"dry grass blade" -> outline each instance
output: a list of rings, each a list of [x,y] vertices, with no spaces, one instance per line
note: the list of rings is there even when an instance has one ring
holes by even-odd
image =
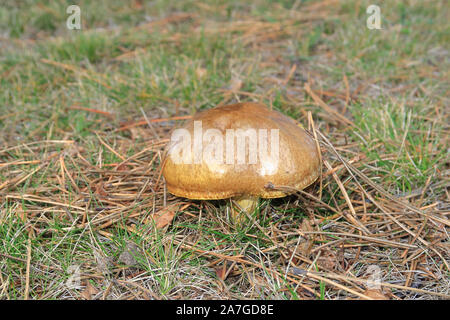
[[[27,249],[26,271],[25,282],[25,287],[24,300],[28,300],[29,298],[30,281],[31,263],[31,253],[32,249],[31,244],[31,239],[29,236],[28,240]]]

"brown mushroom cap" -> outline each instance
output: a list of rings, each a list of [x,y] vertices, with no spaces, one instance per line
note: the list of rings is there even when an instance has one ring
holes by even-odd
[[[166,150],[163,172],[169,192],[177,196],[193,199],[203,200],[222,199],[241,196],[251,196],[265,198],[277,198],[286,196],[289,192],[271,189],[267,186],[285,186],[302,189],[310,185],[319,177],[319,157],[316,144],[310,136],[290,118],[259,103],[240,103],[236,104],[218,107],[199,113],[182,128],[194,135],[194,121],[201,121],[203,133],[209,129],[218,129],[225,138],[228,129],[256,129],[266,129],[269,137],[267,145],[269,150],[271,143],[270,129],[278,129],[279,153],[279,161],[275,164],[264,161],[259,157],[255,163],[250,163],[248,141],[246,147],[246,163],[226,163],[224,150],[223,155],[224,159],[223,163],[209,163],[202,160],[200,163],[181,163],[174,161],[171,155],[174,147],[174,142],[170,143]],[[192,160],[194,156],[192,152],[187,157]],[[234,157],[237,153],[235,148]]]

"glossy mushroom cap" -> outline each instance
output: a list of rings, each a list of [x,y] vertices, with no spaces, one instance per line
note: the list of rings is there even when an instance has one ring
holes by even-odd
[[[285,186],[302,189],[313,183],[319,176],[319,157],[316,144],[310,136],[290,118],[259,103],[240,103],[211,109],[199,113],[177,133],[191,134],[189,139],[174,138],[174,134],[166,150],[163,172],[169,192],[177,196],[198,200],[221,199],[243,196],[247,197],[275,198],[287,196],[287,192],[272,189],[267,186]],[[245,146],[245,162],[238,154],[238,133],[251,133],[244,140]],[[197,152],[200,140],[202,144],[201,154]],[[276,143],[278,143],[278,156],[276,152]],[[254,139],[256,132],[257,140]],[[255,146],[257,153],[255,157]]]

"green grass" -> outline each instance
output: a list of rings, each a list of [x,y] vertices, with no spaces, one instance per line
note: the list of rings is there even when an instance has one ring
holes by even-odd
[[[450,29],[446,1],[385,1],[381,2],[382,30],[370,30],[365,27],[367,1],[346,1],[342,4],[325,6],[313,12],[322,16],[308,22],[294,21],[296,17],[309,17],[303,10],[322,1],[277,1],[260,0],[248,5],[238,1],[158,1],[148,2],[132,1],[126,6],[123,1],[78,1],[82,11],[82,30],[68,30],[65,26],[67,1],[5,1],[0,8],[0,164],[50,158],[48,164],[33,174],[41,163],[13,164],[0,168],[0,185],[20,175],[32,174],[24,181],[0,190],[0,252],[8,256],[0,256],[0,299],[24,299],[28,234],[32,229],[31,252],[32,269],[29,296],[38,299],[79,299],[85,283],[74,289],[66,289],[70,266],[80,266],[85,276],[99,291],[95,298],[119,299],[148,297],[147,289],[160,299],[199,298],[301,299],[313,296],[293,282],[278,278],[271,271],[284,273],[303,220],[334,215],[327,207],[312,207],[297,196],[261,202],[257,223],[238,230],[228,224],[226,218],[227,203],[219,201],[206,204],[200,202],[177,214],[169,228],[158,230],[147,219],[167,201],[178,201],[173,197],[163,200],[162,193],[109,209],[113,205],[96,194],[89,181],[123,183],[121,191],[126,193],[131,184],[142,182],[131,176],[107,179],[94,169],[122,162],[121,158],[100,143],[97,134],[111,147],[127,159],[147,147],[155,137],[148,128],[137,131],[115,131],[123,121],[136,121],[142,117],[141,108],[150,119],[183,115],[210,108],[222,102],[261,100],[307,126],[306,112],[311,111],[316,126],[337,146],[352,145],[339,150],[347,160],[360,153],[367,158],[356,166],[385,190],[397,196],[425,192],[415,204],[445,210],[448,167],[448,84]],[[354,127],[340,126],[304,92],[303,85],[309,80],[313,89],[345,94],[344,74],[348,80],[351,92],[359,91],[347,104],[345,116],[353,121]],[[74,219],[81,219],[75,206],[88,206],[97,213],[87,216],[89,222],[102,213],[125,208],[120,220],[100,232],[89,226],[70,229]],[[215,268],[225,262],[218,257],[201,254],[192,248],[231,256],[242,255],[265,268],[236,265],[226,280],[219,280]],[[346,202],[334,180],[329,176],[324,182],[322,201],[339,211],[346,207]],[[147,172],[150,187],[156,183],[160,160],[156,148],[136,160]],[[358,190],[343,169],[338,174],[358,208],[363,205]],[[342,297],[342,292],[322,281],[312,284],[321,298]],[[319,230],[345,231],[349,223],[341,218],[317,223]],[[131,241],[137,248],[134,265],[126,266],[118,259]],[[346,103],[342,97],[321,95],[327,104],[341,111]],[[112,286],[108,294],[109,279],[130,279],[137,277],[140,288],[127,284]],[[239,90],[253,95],[225,94],[236,78],[243,82]],[[26,194],[57,201],[58,205],[17,198]],[[449,274],[436,255],[426,260],[444,274]],[[77,106],[113,113],[113,120],[100,114],[71,108]],[[76,185],[66,176],[62,185],[60,154]],[[314,238],[314,248],[340,239],[336,237]],[[161,137],[169,132],[173,122],[155,127]],[[176,17],[182,12],[192,15],[169,23],[160,22],[167,17]],[[76,144],[44,144],[45,140],[73,140]],[[403,270],[398,261],[399,249],[389,248],[397,267]],[[305,255],[315,270],[325,270],[311,256]],[[287,84],[282,84],[294,63],[297,69]],[[444,292],[436,280],[429,291]],[[266,26],[261,33],[250,28],[257,23]],[[385,261],[383,267],[390,276],[393,265]],[[401,242],[413,242],[409,235],[401,233]],[[79,149],[89,165],[78,158],[75,148]],[[264,37],[281,29],[286,31],[271,38]],[[373,206],[367,211],[374,215],[381,213]],[[157,21],[152,27],[140,27],[151,21]],[[366,245],[372,253],[382,249]],[[149,168],[145,167],[155,156],[157,160]],[[337,245],[330,247],[335,253],[342,249]],[[408,225],[415,232],[420,229],[415,225]],[[337,159],[327,153],[330,162]]]

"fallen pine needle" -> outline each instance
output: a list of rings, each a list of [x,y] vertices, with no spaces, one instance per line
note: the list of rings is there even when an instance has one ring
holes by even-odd
[[[124,131],[134,127],[146,125],[148,125],[148,123],[149,122],[153,123],[164,122],[190,119],[193,117],[189,115],[190,116],[180,116],[168,118],[148,119],[148,121],[146,120],[139,121],[134,123],[123,126],[116,130],[114,131],[117,132]]]
[[[71,106],[70,105],[69,109],[74,110],[80,110],[89,112],[99,114],[106,116],[110,118],[114,118],[115,117],[112,113],[100,110],[84,107],[79,106],[75,105]]]

